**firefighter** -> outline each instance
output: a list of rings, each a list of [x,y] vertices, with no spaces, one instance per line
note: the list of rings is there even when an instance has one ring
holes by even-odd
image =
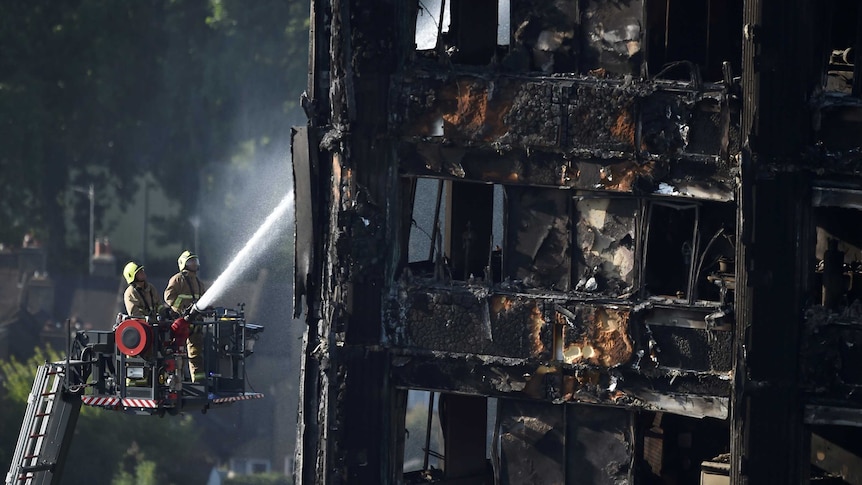
[[[151,321],[155,322],[164,308],[163,303],[154,285],[147,281],[147,276],[143,266],[141,266],[134,262],[130,262],[124,267],[123,275],[128,285],[124,293],[124,301],[127,314],[134,317],[148,317]]]
[[[206,289],[197,275],[200,265],[198,257],[186,249],[177,259],[179,272],[170,279],[164,293],[164,299],[173,310],[181,315],[200,299]],[[205,377],[203,362],[203,334],[200,326],[193,326],[187,342],[187,349],[192,382],[202,382]]]

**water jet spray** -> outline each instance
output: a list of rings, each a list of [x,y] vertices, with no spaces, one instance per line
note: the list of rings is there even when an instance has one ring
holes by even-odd
[[[290,190],[287,194],[240,251],[236,254],[227,267],[216,279],[212,285],[192,307],[190,311],[199,313],[211,306],[214,301],[224,294],[225,290],[233,284],[245,271],[249,269],[264,251],[268,245],[272,243],[280,232],[279,223],[286,225],[287,220],[285,216],[291,213],[294,201],[293,190]]]

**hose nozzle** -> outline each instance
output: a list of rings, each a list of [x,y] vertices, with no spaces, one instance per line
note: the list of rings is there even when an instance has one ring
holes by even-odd
[[[203,314],[203,310],[197,307],[197,302],[188,308],[184,313],[183,317],[187,319],[193,319]]]

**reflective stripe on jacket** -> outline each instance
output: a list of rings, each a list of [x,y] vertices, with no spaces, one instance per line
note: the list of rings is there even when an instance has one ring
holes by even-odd
[[[174,275],[169,281],[164,293],[164,299],[171,308],[178,313],[182,313],[194,303],[199,300],[201,296],[206,290],[205,286],[195,274],[187,271],[183,271]]]

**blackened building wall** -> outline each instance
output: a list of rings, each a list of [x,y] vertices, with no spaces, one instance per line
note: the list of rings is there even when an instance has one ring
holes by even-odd
[[[309,85],[303,103],[310,122],[293,133],[297,210],[297,299],[306,320],[296,478],[303,483],[651,483],[695,483],[703,475],[724,469],[730,483],[796,483],[857,468],[836,466],[857,456],[856,346],[862,316],[856,294],[862,236],[852,229],[859,221],[858,127],[859,93],[853,52],[862,37],[855,2],[696,1],[632,0],[388,2],[312,1]],[[409,394],[430,390],[441,436],[438,465],[404,471]]]

